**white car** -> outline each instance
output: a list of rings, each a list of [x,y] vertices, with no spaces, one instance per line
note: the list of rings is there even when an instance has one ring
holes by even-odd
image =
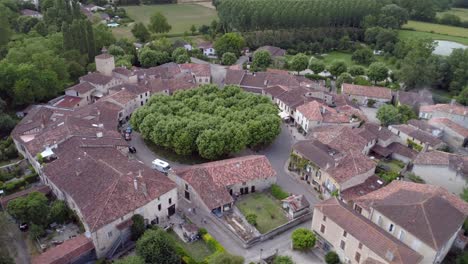
[[[152,168],[163,173],[167,174],[171,168],[168,162],[158,159],[156,159],[152,161]]]

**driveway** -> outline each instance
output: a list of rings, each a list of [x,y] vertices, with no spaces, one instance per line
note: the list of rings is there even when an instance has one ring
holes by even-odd
[[[374,123],[380,124],[380,122],[377,118],[376,116],[378,108],[373,108],[361,106],[360,108],[366,116],[369,121],[369,122]]]
[[[224,81],[226,74],[226,70],[225,66],[214,64],[195,58],[191,57],[191,62],[199,64],[209,64],[210,66],[212,78],[212,83],[216,84],[221,87],[222,86],[224,85]]]

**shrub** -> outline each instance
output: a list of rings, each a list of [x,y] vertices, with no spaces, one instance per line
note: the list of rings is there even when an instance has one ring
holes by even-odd
[[[325,262],[328,264],[339,264],[340,262],[339,256],[338,256],[336,252],[332,251],[328,252],[325,256]]]
[[[210,249],[210,250],[218,252],[224,252],[225,250],[223,246],[215,239],[209,234],[208,233],[204,235],[203,234],[202,238],[208,246]]]
[[[33,224],[32,224],[29,231],[29,235],[32,239],[36,239],[44,235],[45,233],[45,231],[43,227],[39,225]]]
[[[223,65],[231,65],[235,63],[237,59],[235,54],[231,52],[227,52],[225,53],[224,53],[221,60]]]
[[[246,219],[248,223],[254,226],[258,225],[257,224],[257,215],[255,214],[248,214],[247,216],[246,214]]]
[[[143,216],[139,215],[141,214],[136,214],[134,215],[133,215],[131,219],[132,219],[131,234],[131,239],[135,241],[141,237],[145,231],[145,224]]]
[[[409,173],[408,176],[409,180],[410,180],[416,183],[425,183],[425,182],[422,178],[418,176],[413,173]]]
[[[291,257],[289,256],[276,256],[273,261],[273,264],[294,264],[294,263]]]
[[[407,139],[407,143],[408,147],[412,148],[413,149],[414,149],[419,152],[422,151],[423,147],[423,146],[420,145],[413,141],[409,139]]]
[[[298,228],[292,233],[292,237],[293,249],[298,250],[302,250],[309,249],[315,246],[316,238],[314,234],[311,230],[303,228]]]
[[[372,99],[369,99],[367,103],[368,108],[369,107],[373,107],[375,105],[376,101]]]
[[[272,184],[270,192],[271,192],[272,196],[279,200],[282,200],[288,197],[290,195],[287,192],[283,191],[281,187],[280,186],[276,184]]]
[[[202,236],[208,233],[206,229],[204,228],[200,228],[198,229],[198,233],[201,237]]]

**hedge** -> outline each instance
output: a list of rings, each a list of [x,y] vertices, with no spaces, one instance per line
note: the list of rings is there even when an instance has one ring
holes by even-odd
[[[289,193],[286,192],[282,190],[282,189],[279,185],[275,184],[272,184],[271,189],[271,193],[276,199],[281,200],[285,199],[285,198],[289,197]]]
[[[0,186],[0,189],[3,189],[7,195],[15,192],[19,190],[23,190],[25,186],[34,182],[38,181],[39,177],[36,173],[32,173],[32,174],[26,176],[22,179],[4,184],[2,185],[4,186]]]

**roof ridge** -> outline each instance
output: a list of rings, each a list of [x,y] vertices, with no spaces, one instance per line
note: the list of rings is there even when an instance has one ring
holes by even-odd
[[[111,187],[110,189],[111,189],[109,194],[104,204],[100,207],[101,209],[100,214],[99,212],[98,216],[94,222],[92,228],[91,226],[91,230],[94,230],[95,227],[101,218],[104,211],[104,208],[106,208],[116,188],[118,183],[119,183],[120,179],[120,176],[119,178],[115,180],[115,181]]]
[[[421,208],[422,208],[425,221],[428,226],[429,231],[432,239],[432,243],[433,242],[436,249],[438,248],[438,245],[436,239],[435,239],[433,231],[426,213],[425,206],[424,208],[423,204],[420,204]]]

